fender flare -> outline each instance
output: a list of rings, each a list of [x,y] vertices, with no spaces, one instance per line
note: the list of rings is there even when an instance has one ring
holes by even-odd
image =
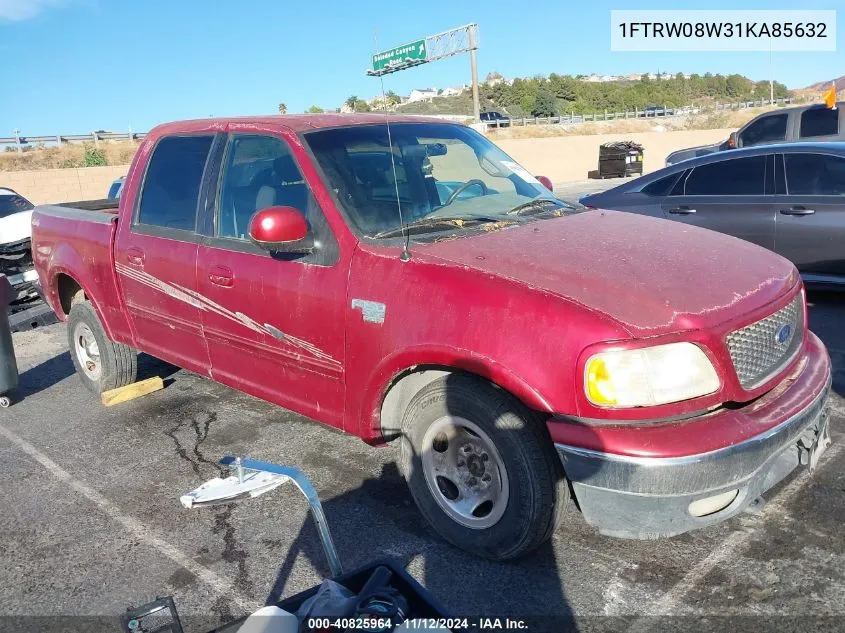
[[[49,267],[49,293],[55,297],[55,304],[54,309],[60,317],[64,315],[63,321],[68,317],[64,312],[60,303],[58,292],[58,275],[63,274],[74,280],[81,288],[94,309],[97,316],[108,337],[113,340],[113,333],[108,320],[104,318],[99,300],[91,290],[87,282],[80,281],[85,278],[81,272],[87,270],[81,257],[76,251],[62,244],[53,254],[53,259],[60,253],[61,260],[65,263]]]
[[[427,367],[447,371],[460,371],[480,376],[510,393],[531,409],[548,413],[554,412],[544,396],[518,375],[494,359],[463,349],[450,346],[422,345],[403,349],[384,358],[373,372],[365,390],[359,410],[351,419],[358,421],[359,427],[347,429],[369,442],[378,442],[382,440],[381,425],[381,408],[387,394],[400,377],[419,367]]]

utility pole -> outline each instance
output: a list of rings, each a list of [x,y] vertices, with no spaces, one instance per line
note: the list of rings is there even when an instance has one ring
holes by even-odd
[[[770,73],[770,105],[774,104],[773,76],[772,50],[772,44],[770,39],[770,56],[769,62],[770,70],[769,75]]]
[[[473,98],[473,104],[474,122],[480,122],[480,106],[479,91],[477,71],[477,55],[476,32],[476,28],[469,28],[469,40],[471,67],[472,94]]]

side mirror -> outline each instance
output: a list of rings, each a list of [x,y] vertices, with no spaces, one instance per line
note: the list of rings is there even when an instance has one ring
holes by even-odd
[[[550,191],[554,192],[553,184],[550,178],[543,176],[536,176],[536,179],[545,187]]]
[[[312,252],[314,248],[313,240],[309,234],[307,223],[302,213],[297,208],[282,206],[273,206],[258,211],[252,216],[249,226],[249,238],[260,247],[271,252],[288,253],[299,253],[306,254]]]
[[[727,140],[727,145],[729,149],[733,149],[738,147],[738,137],[737,132],[732,132],[729,137],[728,142]]]

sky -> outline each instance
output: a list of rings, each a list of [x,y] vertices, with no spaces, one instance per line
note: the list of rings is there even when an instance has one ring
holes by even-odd
[[[368,99],[381,93],[380,79],[365,76],[372,53],[472,22],[479,27],[478,71],[480,79],[495,70],[507,77],[558,74],[621,74],[637,72],[739,73],[757,80],[769,80],[770,62],[768,52],[728,53],[610,52],[610,9],[631,7],[632,3],[609,0],[535,2],[444,0],[324,0],[320,2],[277,0],[0,0],[0,75],[6,87],[0,100],[0,136],[11,136],[16,127],[24,135],[73,134],[102,129],[113,131],[146,131],[160,122],[187,118],[277,113],[278,103],[285,102],[289,112],[301,112],[312,105],[335,109],[352,94]],[[845,47],[834,53],[773,53],[773,76],[792,89],[845,74]],[[469,56],[460,55],[386,76],[383,89],[406,95],[412,88],[457,86],[470,82]],[[769,9],[836,9],[842,0],[687,0],[672,2],[637,1],[634,8]]]

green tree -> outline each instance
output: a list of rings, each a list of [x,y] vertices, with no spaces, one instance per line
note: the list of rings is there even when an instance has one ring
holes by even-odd
[[[557,116],[557,105],[554,95],[548,87],[544,85],[538,91],[534,100],[534,105],[531,111],[533,116],[538,117],[546,117]]]
[[[309,113],[323,113],[324,109],[316,105],[311,105],[306,112]]]
[[[278,108],[279,114],[283,115],[287,113],[287,107],[285,103],[279,103]]]
[[[358,97],[355,95],[351,95],[353,96],[348,97],[344,103],[344,104],[352,110],[355,111],[355,105],[360,101]]]

